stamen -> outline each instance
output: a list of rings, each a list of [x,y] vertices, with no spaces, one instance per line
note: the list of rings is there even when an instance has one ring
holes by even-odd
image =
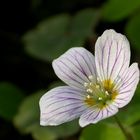
[[[90,99],[91,98],[90,95],[87,95],[87,99]]]
[[[98,77],[97,76],[97,80],[99,83],[103,81]]]
[[[109,95],[108,91],[105,91],[105,93],[108,97]]]
[[[119,93],[115,90],[113,90],[114,86],[115,86],[110,79],[105,80],[101,80],[98,76],[96,80],[95,77],[92,75],[91,75],[87,78],[89,78],[89,82],[85,82],[84,85],[84,86],[86,90],[87,94],[85,101],[88,105],[92,106],[96,104],[97,103],[102,106],[100,107],[102,108],[107,104],[105,103],[111,100],[114,100],[118,94]]]
[[[98,100],[103,100],[103,98],[101,97],[99,97]]]
[[[100,80],[98,76],[97,79],[98,83]]]
[[[94,79],[93,75],[89,75],[91,76],[88,76],[89,80],[94,81],[95,77]]]
[[[89,84],[86,82],[84,83],[84,87],[88,87]]]
[[[94,84],[91,82],[88,84],[91,86]]]
[[[90,89],[87,89],[88,94],[89,93],[92,93],[93,91],[93,90],[89,88]]]

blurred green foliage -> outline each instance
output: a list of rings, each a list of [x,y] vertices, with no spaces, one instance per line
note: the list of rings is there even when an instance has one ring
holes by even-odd
[[[135,140],[139,140],[140,138],[140,125],[135,125],[137,126],[133,127],[134,138]]]
[[[35,59],[35,61],[45,62],[45,64],[50,65],[53,60],[58,57],[67,50],[72,47],[81,46],[88,48],[90,50],[94,50],[94,43],[98,35],[102,32],[105,27],[114,27],[114,24],[117,25],[117,29],[127,36],[130,42],[131,46],[133,60],[140,62],[140,13],[140,0],[120,0],[106,0],[103,4],[101,1],[98,7],[90,5],[95,2],[92,0],[81,1],[79,0],[68,1],[60,0],[61,7],[58,11],[60,10],[59,14],[53,14],[56,9],[53,8],[58,6],[53,4],[52,5],[53,12],[48,16],[41,14],[46,10],[44,9],[36,14],[41,15],[41,19],[35,27],[26,31],[26,32],[21,38],[20,42],[22,42],[24,49],[24,53],[30,57]],[[41,88],[39,92],[32,93],[31,92],[29,96],[25,96],[24,92],[15,85],[11,83],[5,82],[0,82],[0,117],[4,119],[12,122],[14,126],[20,133],[24,135],[31,134],[32,138],[36,140],[55,140],[59,139],[68,140],[71,135],[77,140],[125,140],[124,135],[115,122],[113,118],[106,119],[95,125],[90,125],[83,129],[79,128],[77,120],[72,122],[67,123],[56,127],[41,127],[39,124],[39,100],[42,95],[47,91],[52,88],[64,84],[59,82],[53,83],[52,80],[54,77],[52,79],[48,79],[50,86],[46,85],[45,90]],[[140,85],[139,85],[131,103],[120,111],[118,114],[119,119],[121,120],[124,125],[130,132],[134,138],[134,140],[139,140],[140,138]],[[31,0],[31,11],[36,13],[39,8],[45,7],[43,4],[43,0]],[[65,12],[63,7],[69,7],[75,4],[80,4],[80,2],[88,5],[83,8],[79,8],[79,9],[69,13]],[[49,75],[52,70],[51,68],[46,68],[46,74]],[[62,12],[60,9],[63,8]],[[47,14],[49,13],[47,10]]]
[[[115,124],[114,124],[98,123],[98,124],[87,126],[83,131],[81,135],[80,140],[118,140],[119,137],[119,140],[125,140],[125,138],[122,132],[119,127]]]
[[[7,82],[1,82],[0,85],[0,116],[7,120],[10,120],[8,121],[12,120],[15,115],[16,114],[21,101],[24,99],[24,95],[22,91],[14,85]]]
[[[140,53],[140,40],[139,42],[140,36],[140,14],[137,14],[135,15],[131,18],[130,19],[127,24],[125,29],[129,39],[130,39],[132,44],[135,48],[135,50],[139,51]]]
[[[41,96],[42,96],[44,92],[42,90],[41,92],[35,93],[26,98],[21,104],[17,115],[15,116],[14,121],[15,126],[18,127],[21,132],[26,133],[30,132],[32,128],[33,128],[36,123],[38,124],[39,116],[40,112],[39,114],[39,100]]]
[[[97,23],[99,19],[99,12],[95,10],[91,9],[87,9],[79,12],[75,15],[71,16],[67,14],[61,14],[50,18],[45,21],[42,21],[36,28],[36,29],[29,32],[22,38],[25,43],[26,48],[27,52],[36,57],[47,61],[51,61],[59,56],[63,53],[70,48],[74,46],[83,46],[85,39],[93,34],[92,28],[93,29]],[[84,18],[84,23],[83,21]]]
[[[122,1],[116,0],[108,0],[108,1],[103,8],[103,18],[105,18],[105,20],[111,21],[115,21],[113,22],[122,20],[127,17],[133,15],[133,13],[137,11],[140,7],[140,1],[138,0],[132,0],[134,1],[126,0],[120,0]]]

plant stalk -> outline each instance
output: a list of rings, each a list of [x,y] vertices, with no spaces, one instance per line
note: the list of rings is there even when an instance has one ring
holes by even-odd
[[[134,140],[132,136],[125,128],[118,118],[119,117],[115,116],[114,117],[116,121],[116,122],[125,136],[126,138],[126,140]]]

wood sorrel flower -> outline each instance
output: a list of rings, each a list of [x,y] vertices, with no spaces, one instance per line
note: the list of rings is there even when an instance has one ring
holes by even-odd
[[[72,120],[80,117],[79,124],[83,127],[91,123],[96,123],[101,120],[111,116],[117,113],[119,108],[121,108],[129,103],[133,96],[139,81],[139,74],[138,63],[133,63],[129,68],[130,58],[130,48],[129,43],[125,36],[121,34],[117,33],[113,30],[106,30],[97,40],[95,47],[95,58],[91,53],[85,49],[81,47],[76,47],[70,49],[60,57],[53,61],[53,68],[57,76],[68,85],[55,88],[47,92],[40,100],[40,108],[41,112],[40,123],[42,125],[58,125]]]

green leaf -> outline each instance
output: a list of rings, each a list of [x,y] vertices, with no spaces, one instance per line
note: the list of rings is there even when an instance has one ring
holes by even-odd
[[[122,132],[118,126],[116,125],[103,123],[99,122],[101,123],[91,125],[86,127],[83,131],[80,137],[80,140],[118,140],[119,137],[119,140],[125,140],[125,138]]]
[[[122,1],[116,0],[108,0],[108,2],[104,5],[102,13],[105,20],[112,21],[117,21],[122,20],[127,17],[129,16],[135,11],[140,8],[140,1],[138,0],[120,0]]]
[[[0,116],[7,120],[12,120],[17,111],[18,107],[20,103],[24,97],[23,92],[18,88],[14,85],[10,83],[2,82],[0,84]]]
[[[69,122],[58,126],[45,126],[47,127],[43,126],[43,127],[38,124],[35,124],[32,128],[31,133],[35,140],[55,140],[59,138],[67,137],[72,135],[79,131],[80,128],[78,123],[76,122],[78,121],[71,121],[73,122]]]
[[[14,123],[17,128],[22,132],[24,133],[28,133],[31,132],[32,128],[34,128],[34,124],[35,126],[38,121],[39,124],[39,101],[40,97],[44,94],[42,93],[46,93],[43,91],[36,93],[32,95],[31,95],[24,100],[21,105],[19,109],[19,112],[17,114],[14,119]]]
[[[132,104],[134,105],[130,104],[128,107],[122,109],[122,111],[121,109],[117,115],[119,118],[123,123],[124,124],[129,125],[129,126],[134,124],[135,123],[140,120],[140,112],[138,111],[140,106],[140,104]]]
[[[38,125],[40,124],[36,124],[33,128],[32,130],[32,134],[31,132],[33,138],[36,140],[56,140],[57,139],[57,135],[56,135],[50,130],[46,127],[42,127]]]
[[[52,126],[47,128],[52,131],[56,136],[57,134],[57,137],[65,137],[70,136],[78,132],[80,128],[80,127],[77,120],[76,120],[66,123],[63,124],[58,126]]]
[[[46,21],[42,21],[35,30],[28,32],[23,38],[24,42],[25,40],[25,45],[27,52],[33,56],[38,58],[44,60],[50,61],[56,57],[58,57],[58,54],[61,54],[65,49],[63,43],[67,42],[65,41],[63,37],[69,21],[69,16],[67,15],[60,15],[53,17],[49,19]]]
[[[132,104],[140,104],[139,100],[140,102],[140,84],[138,84],[137,88],[134,94],[134,98],[133,96],[131,103],[132,101]]]
[[[135,125],[137,126],[133,126],[133,128],[134,140],[140,140],[140,125]]]
[[[127,35],[130,40],[130,43],[131,41],[133,48],[134,46],[136,50],[140,51],[140,14],[137,15],[131,18],[128,22],[126,26],[126,31]]]
[[[33,56],[46,61],[51,61],[56,58],[62,54],[71,47],[82,46],[86,38],[92,34],[92,29],[96,24],[99,18],[99,12],[92,9],[87,9],[77,13],[76,15],[72,17],[66,14],[60,15],[55,16],[50,18],[45,21],[43,21],[33,30],[29,32],[24,35],[23,40],[25,44],[26,51]]]
[[[93,30],[97,24],[100,17],[100,12],[98,11],[96,11],[92,9],[86,9],[84,10],[83,10],[79,12],[73,17],[71,21],[70,32],[72,38],[74,41],[74,37],[79,38],[79,41],[80,39],[82,43],[86,37],[88,37],[93,34],[92,28]],[[81,43],[80,44],[81,46]]]

